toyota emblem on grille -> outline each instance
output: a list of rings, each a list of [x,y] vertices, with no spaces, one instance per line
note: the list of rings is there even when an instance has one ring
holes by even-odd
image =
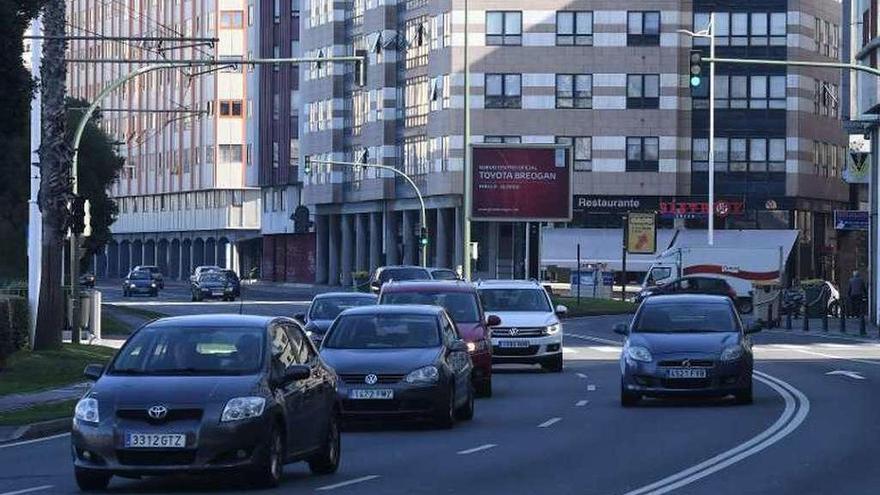
[[[682,363],[682,366],[685,367],[691,367],[691,362],[689,359],[685,359]]]
[[[519,333],[519,329],[514,327],[509,330],[509,334],[513,336],[517,335]]]
[[[150,407],[147,411],[150,418],[158,420],[165,418],[168,412],[167,407],[159,405]]]
[[[369,385],[374,385],[378,382],[378,378],[377,375],[373,374],[369,374],[365,376],[364,382]]]

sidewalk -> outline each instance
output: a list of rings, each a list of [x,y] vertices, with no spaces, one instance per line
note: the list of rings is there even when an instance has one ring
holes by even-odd
[[[791,320],[791,330],[787,329],[786,320],[784,316],[780,322],[780,326],[770,330],[780,332],[787,332],[808,335],[813,334],[855,341],[872,342],[876,342],[880,336],[880,330],[877,325],[872,324],[869,320],[865,320],[865,335],[860,334],[860,319],[856,318],[847,318],[845,321],[845,331],[841,332],[841,319],[837,318],[827,318],[827,330],[823,330],[823,320],[820,318],[810,318],[807,331],[805,328],[805,322],[803,318]]]

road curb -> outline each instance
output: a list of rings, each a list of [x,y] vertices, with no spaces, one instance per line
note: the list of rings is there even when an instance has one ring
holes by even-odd
[[[69,417],[23,425],[15,430],[8,436],[0,438],[0,445],[23,440],[28,440],[45,437],[68,432],[71,430],[72,417]]]

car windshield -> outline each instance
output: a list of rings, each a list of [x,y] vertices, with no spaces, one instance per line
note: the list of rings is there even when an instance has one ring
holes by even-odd
[[[139,272],[134,272],[130,273],[128,278],[132,280],[146,280],[151,278],[151,274],[149,272],[141,271],[137,271]]]
[[[226,280],[226,276],[224,274],[217,272],[208,272],[201,275],[199,279],[203,282],[222,282]]]
[[[312,303],[309,313],[309,319],[314,320],[333,320],[343,311],[350,308],[376,304],[376,299],[367,297],[325,297],[321,298],[316,298]]]
[[[520,311],[527,312],[550,312],[551,309],[544,290],[536,288],[534,289],[482,289],[479,291],[481,300],[486,311],[491,312]]]
[[[461,323],[471,323],[480,321],[479,310],[476,297],[473,293],[465,292],[393,292],[382,294],[381,304],[417,304],[441,306],[445,308],[454,321]]]
[[[458,276],[454,271],[448,270],[436,270],[431,273],[434,280],[458,280]]]
[[[265,330],[261,327],[184,327],[148,326],[139,331],[122,347],[109,370],[109,374],[168,375],[205,374],[210,375],[236,375],[257,373],[262,367],[265,342]]]
[[[738,324],[732,309],[728,304],[720,303],[708,303],[689,302],[685,303],[658,303],[645,305],[639,313],[632,330],[637,333],[682,333],[733,332],[738,330]]]
[[[383,284],[391,280],[399,281],[412,280],[430,280],[431,278],[427,270],[419,268],[390,268],[382,271],[379,276],[379,281]]]
[[[438,323],[436,317],[432,315],[404,314],[371,314],[367,315],[344,315],[337,319],[335,323],[323,345],[323,348],[346,349],[427,348],[440,346],[440,341]]]

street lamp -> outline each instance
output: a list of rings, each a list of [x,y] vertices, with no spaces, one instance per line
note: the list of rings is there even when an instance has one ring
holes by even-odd
[[[709,119],[708,194],[708,246],[714,245],[714,220],[715,210],[714,206],[715,200],[714,184],[715,180],[715,131],[715,87],[714,83],[715,69],[715,41],[714,37],[715,27],[714,21],[715,17],[715,13],[710,13],[710,18],[708,26],[703,30],[697,32],[693,32],[682,29],[678,30],[679,33],[685,34],[693,38],[704,38],[709,39],[710,46],[709,79]],[[690,74],[689,79],[696,75]],[[693,80],[688,83],[693,85]]]
[[[470,81],[469,50],[469,5],[468,0],[464,0],[463,66],[464,76],[464,119],[463,140],[464,150],[463,185],[464,189],[462,211],[463,218],[462,225],[462,251],[463,255],[462,264],[463,277],[466,281],[471,279],[471,229],[472,179],[471,126]]]

